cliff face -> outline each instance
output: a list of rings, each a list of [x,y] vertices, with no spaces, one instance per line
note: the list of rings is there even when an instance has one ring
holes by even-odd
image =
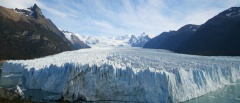
[[[25,9],[10,9],[0,6],[0,49],[1,47],[0,54],[0,60],[13,59],[27,59],[40,57],[54,54],[59,53],[64,51],[68,51],[77,49],[81,49],[79,48],[75,48],[67,39],[61,31],[48,19],[43,15],[39,7],[35,4],[33,7]]]

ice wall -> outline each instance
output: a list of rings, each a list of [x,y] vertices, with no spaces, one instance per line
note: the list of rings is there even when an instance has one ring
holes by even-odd
[[[182,102],[205,94],[225,86],[240,79],[240,57],[216,57],[194,56],[170,53],[165,53],[158,50],[152,50],[132,49],[128,50],[120,49],[100,49],[96,50],[90,49],[63,53],[56,55],[38,59],[23,61],[25,60],[15,61],[8,61],[3,64],[3,73],[15,72],[22,73],[26,80],[25,83],[27,88],[34,89],[40,89],[54,92],[63,93],[64,99],[72,101],[77,100],[89,100],[93,101],[102,100],[125,101],[142,102],[160,102],[164,103],[169,102]]]
[[[24,65],[16,63],[16,64],[6,62],[8,63],[4,63],[3,68],[4,68],[2,73],[15,73],[19,74],[19,73],[23,74],[24,78],[24,85],[29,89],[40,89],[53,92],[60,93],[62,92],[69,75],[70,70],[69,67],[70,67],[68,63],[67,63],[60,67],[53,65],[48,66],[41,69],[37,70],[34,68],[26,69]]]
[[[238,79],[240,79],[240,72],[239,67],[231,67],[227,68],[215,67],[204,67],[200,69],[190,69],[186,70],[182,68],[176,68],[171,71],[166,71],[162,70],[158,71],[153,71],[150,69],[141,70],[136,73],[129,67],[125,69],[119,69],[115,68],[111,65],[106,64],[100,67],[92,66],[81,66],[77,67],[71,71],[68,81],[63,92],[65,99],[72,100],[78,100],[76,99],[85,100],[106,100],[123,101],[146,102],[153,102],[157,103],[162,102],[180,102],[188,100],[205,94],[216,89],[221,88],[230,83],[234,82]]]

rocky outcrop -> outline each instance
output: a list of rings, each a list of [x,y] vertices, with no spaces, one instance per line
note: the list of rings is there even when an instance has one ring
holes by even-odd
[[[6,101],[18,101],[23,99],[24,97],[24,95],[19,86],[17,84],[17,86],[12,88],[8,90],[1,87],[0,88],[0,101],[3,101],[1,102]]]

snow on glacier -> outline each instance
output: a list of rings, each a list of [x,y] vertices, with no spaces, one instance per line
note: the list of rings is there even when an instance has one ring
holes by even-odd
[[[171,53],[160,50],[154,49],[126,48],[93,48],[89,49],[83,49],[76,51],[63,52],[59,54],[31,60],[10,60],[4,63],[2,72],[5,73],[22,73],[25,79],[26,87],[30,89],[40,89],[48,91],[62,93],[65,99],[71,101],[80,99],[87,100],[114,100],[144,102],[182,102],[205,94],[225,86],[240,79],[240,57],[231,57],[197,56]]]

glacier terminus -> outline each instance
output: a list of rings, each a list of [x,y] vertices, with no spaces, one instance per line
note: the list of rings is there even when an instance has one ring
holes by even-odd
[[[195,98],[223,87],[240,79],[240,57],[220,56],[198,56],[172,53],[172,52],[156,49],[147,49],[128,47],[107,47],[103,48],[82,49],[75,51],[69,51],[58,54],[36,59],[26,60],[9,60],[4,63],[2,73],[21,73],[24,79],[24,84],[27,89],[39,89],[52,92],[61,93],[64,99],[69,101],[82,100],[90,101],[107,100],[112,101],[147,102],[165,103],[170,102],[181,102]]]

